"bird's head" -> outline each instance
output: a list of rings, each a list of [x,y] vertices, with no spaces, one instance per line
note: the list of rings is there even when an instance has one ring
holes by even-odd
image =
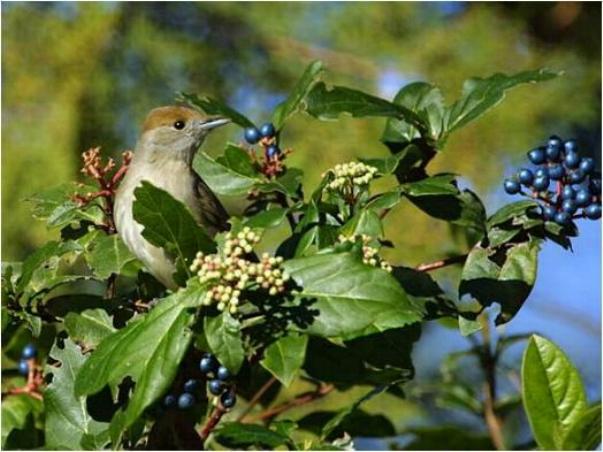
[[[230,122],[227,118],[216,116],[208,116],[196,110],[180,106],[166,106],[153,109],[147,116],[143,124],[141,139],[138,145],[137,153],[142,150],[146,154],[157,154],[156,157],[165,158],[189,158],[198,148],[209,131]]]

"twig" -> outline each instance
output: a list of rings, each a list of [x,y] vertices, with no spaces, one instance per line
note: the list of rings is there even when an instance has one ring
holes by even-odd
[[[211,415],[203,427],[199,435],[202,441],[205,441],[220,421],[222,417],[227,411],[219,404],[213,411]]]
[[[253,421],[267,421],[286,411],[295,407],[307,404],[312,402],[325,396],[333,390],[334,386],[330,384],[322,385],[316,390],[302,394],[291,400],[282,404],[278,405],[263,412],[253,419]]]
[[[451,265],[459,263],[464,263],[468,256],[468,253],[463,255],[455,256],[448,258],[429,263],[422,264],[416,267],[415,270],[423,272],[427,272],[445,267]]]
[[[246,416],[250,413],[260,400],[263,395],[268,391],[273,384],[277,381],[275,377],[271,377],[253,396],[248,405],[242,413],[236,418],[237,422],[242,422]]]
[[[21,387],[14,388],[2,393],[2,397],[10,395],[25,394],[30,396],[39,400],[43,400],[43,397],[39,390],[40,387],[43,383],[43,379],[42,372],[38,369],[35,358],[28,360],[28,368],[29,368],[27,381],[25,385]]]

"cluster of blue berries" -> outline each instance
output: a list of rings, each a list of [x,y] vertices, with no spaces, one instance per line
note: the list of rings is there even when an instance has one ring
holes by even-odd
[[[213,396],[219,396],[219,402],[223,408],[228,409],[232,408],[236,402],[236,396],[232,387],[228,382],[231,376],[227,368],[221,365],[212,354],[206,352],[201,359],[199,365],[201,371],[208,379],[207,389]],[[194,379],[188,379],[183,385],[183,392],[178,395],[170,394],[166,395],[163,400],[163,407],[167,409],[176,408],[183,410],[187,410],[193,407],[196,403],[198,399],[201,386],[200,380]]]
[[[36,347],[32,344],[28,344],[22,349],[21,358],[18,367],[19,373],[28,377],[30,369],[29,362],[37,356],[37,351]]]
[[[504,181],[504,189],[509,194],[515,194],[520,193],[542,202],[542,213],[545,220],[554,222],[563,226],[569,224],[573,218],[584,217],[594,220],[601,218],[601,178],[595,174],[595,161],[589,157],[580,157],[575,140],[562,141],[558,136],[551,136],[546,145],[530,151],[527,156],[531,163],[537,166],[537,169],[523,168],[514,176]],[[549,191],[550,183],[555,183],[553,191]],[[529,190],[528,194],[522,191],[522,185]]]
[[[255,127],[247,127],[244,132],[244,137],[247,142],[248,143],[253,145],[259,142],[265,149],[265,154],[268,160],[272,160],[278,157],[281,153],[281,151],[276,143],[276,131],[274,125],[271,123],[264,123],[259,129]]]

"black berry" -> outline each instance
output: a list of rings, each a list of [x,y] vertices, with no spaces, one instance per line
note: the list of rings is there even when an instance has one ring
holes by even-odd
[[[578,168],[570,173],[569,176],[570,183],[575,184],[579,184],[583,182],[585,178],[585,174],[582,170]]]
[[[181,394],[178,398],[178,408],[181,409],[185,410],[191,408],[195,403],[195,399],[193,395],[185,392]]]
[[[215,395],[220,395],[224,389],[224,385],[222,381],[217,379],[214,379],[209,381],[208,386],[210,392]]]
[[[261,136],[260,132],[257,128],[253,127],[250,127],[245,129],[244,134],[245,140],[250,144],[255,144],[260,140]]]
[[[562,206],[562,210],[570,215],[572,215],[576,212],[577,208],[578,207],[576,202],[572,199],[567,199],[563,201]]]
[[[232,408],[236,403],[236,396],[234,392],[228,391],[221,395],[220,401],[223,407],[227,409]]]
[[[600,204],[590,204],[584,211],[585,216],[590,219],[595,220],[601,218],[602,209]]]
[[[27,361],[22,359],[19,363],[18,366],[18,370],[21,375],[27,376],[29,373],[29,365]]]
[[[204,355],[200,361],[199,367],[202,373],[206,374],[212,372],[216,370],[218,364],[216,360],[213,356],[214,355],[207,354],[205,355]]]
[[[575,200],[576,200],[576,205],[580,207],[585,207],[589,205],[591,201],[591,195],[589,190],[585,188],[581,189],[577,192]]]
[[[557,164],[552,166],[549,168],[549,176],[551,180],[558,180],[562,179],[565,174],[565,170],[563,166],[561,164]]]
[[[185,382],[183,386],[184,392],[192,394],[195,393],[199,386],[199,381],[194,379],[190,379]]]
[[[267,157],[271,159],[279,155],[281,151],[280,150],[277,145],[272,145],[268,147],[266,151]]]
[[[225,367],[224,366],[220,366],[217,371],[217,378],[220,380],[224,381],[229,379],[231,375],[230,374],[229,370]]]
[[[172,408],[176,406],[176,402],[177,402],[176,396],[172,395],[173,394],[169,394],[165,396],[163,402],[163,406],[166,408]]]
[[[509,194],[515,194],[519,192],[521,188],[519,183],[513,180],[509,179],[506,179],[504,183],[504,187],[505,191]]]
[[[564,162],[565,166],[569,169],[573,169],[576,168],[580,165],[581,159],[579,155],[575,152],[568,152],[565,157]]]
[[[270,123],[265,123],[260,127],[259,131],[262,137],[267,138],[274,136],[275,132],[274,124]]]
[[[23,348],[21,357],[26,360],[31,359],[37,356],[37,351],[36,347],[32,344],[28,344]]]
[[[543,215],[545,220],[550,221],[554,220],[555,215],[557,211],[553,206],[547,205],[543,207]]]
[[[548,189],[550,182],[550,180],[548,176],[537,176],[534,181],[533,184],[534,188],[539,191],[544,191]]]
[[[518,178],[521,184],[528,186],[532,184],[534,177],[534,175],[530,169],[522,168],[519,172],[518,174]]]
[[[556,213],[554,219],[556,223],[563,226],[568,224],[571,220],[571,216],[566,212],[562,211]]]
[[[589,174],[593,171],[595,167],[595,163],[593,159],[589,157],[582,159],[579,166],[580,170],[582,170],[585,174]]]
[[[536,165],[544,163],[546,159],[545,153],[544,149],[540,148],[536,148],[528,153],[528,157],[531,162]]]

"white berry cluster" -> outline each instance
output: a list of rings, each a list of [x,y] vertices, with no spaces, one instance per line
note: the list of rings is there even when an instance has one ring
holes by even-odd
[[[363,262],[364,264],[376,267],[378,266],[382,269],[388,272],[392,272],[392,267],[389,263],[378,256],[378,249],[369,245],[373,238],[365,234],[360,235],[356,235],[348,237],[343,235],[339,235],[338,240],[341,244],[346,242],[355,243],[362,242]]]
[[[245,289],[261,288],[273,296],[284,292],[286,283],[289,279],[289,275],[282,270],[281,265],[284,260],[280,257],[272,257],[266,252],[261,257],[260,262],[254,262],[246,258],[252,253],[253,245],[259,243],[261,236],[247,227],[237,234],[226,233],[222,256],[218,254],[205,255],[199,251],[190,268],[192,272],[196,272],[201,283],[211,283],[211,287],[205,296],[202,304],[209,305],[216,304],[217,309],[221,311],[227,310],[232,314],[236,313],[241,302],[241,294]]]
[[[350,162],[342,164],[338,164],[333,168],[326,172],[333,172],[335,179],[328,184],[327,187],[332,190],[341,190],[346,187],[363,186],[368,185],[377,172],[377,168],[365,164],[360,162]]]

